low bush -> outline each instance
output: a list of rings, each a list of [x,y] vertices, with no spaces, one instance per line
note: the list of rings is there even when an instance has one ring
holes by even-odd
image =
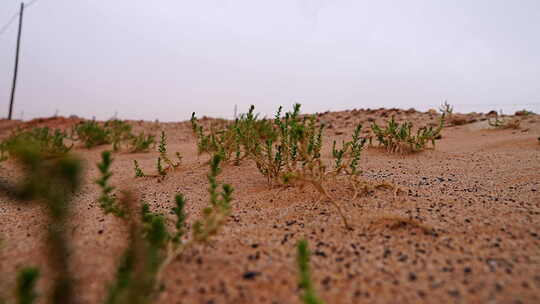
[[[117,119],[112,119],[114,120],[109,120],[104,123],[104,128],[108,131],[108,135],[110,143],[112,143],[113,151],[118,151],[122,142],[132,139],[135,136],[131,132],[132,126],[125,122]]]
[[[388,152],[395,153],[401,153],[416,152],[424,150],[430,141],[435,148],[435,141],[441,137],[445,116],[443,115],[440,120],[439,126],[435,128],[431,126],[427,127],[420,127],[414,134],[412,122],[397,123],[392,116],[385,127],[381,127],[373,122],[371,127],[375,137],[381,146],[384,146]]]
[[[92,120],[93,121],[87,121],[81,122],[74,126],[72,131],[73,135],[73,139],[82,141],[86,148],[91,148],[97,146],[111,143],[110,134],[110,130],[102,126],[96,121]]]
[[[356,129],[352,141],[347,143],[339,150],[334,146],[333,156],[337,158],[335,171],[330,170],[321,158],[324,125],[317,124],[316,115],[300,116],[300,104],[295,104],[292,111],[286,113],[282,116],[281,106],[273,119],[260,119],[254,112],[254,106],[251,106],[248,112],[239,116],[233,123],[223,124],[221,129],[212,127],[206,132],[193,113],[191,121],[193,131],[197,139],[199,153],[215,153],[219,155],[225,160],[232,161],[237,165],[245,159],[254,162],[259,171],[266,179],[269,185],[283,185],[306,184],[312,185],[320,194],[322,198],[326,198],[335,206],[347,227],[347,220],[336,201],[326,191],[324,184],[329,178],[334,177],[343,172],[347,172],[352,176],[358,175],[360,152],[366,143],[366,139],[360,138],[361,125]]]
[[[72,139],[82,141],[86,148],[90,148],[107,144],[112,144],[112,150],[115,152],[119,151],[124,143],[129,142],[129,149],[131,153],[140,152],[148,152],[151,147],[155,144],[155,135],[145,134],[144,132],[137,134],[132,134],[132,126],[126,122],[120,120],[114,119],[101,124],[93,120],[81,122],[74,126],[72,130]]]
[[[149,151],[150,148],[155,145],[155,137],[154,135],[146,134],[143,132],[137,135],[133,135],[131,139],[131,151],[132,153],[141,152],[145,152]]]
[[[9,137],[0,143],[0,160],[6,160],[8,154],[11,154],[16,147],[23,145],[28,146],[32,146],[41,151],[43,157],[47,158],[51,158],[63,156],[71,150],[72,146],[68,146],[65,141],[68,137],[66,133],[58,129],[52,130],[47,127],[39,128],[36,127],[30,130],[22,131],[20,130],[14,133]]]

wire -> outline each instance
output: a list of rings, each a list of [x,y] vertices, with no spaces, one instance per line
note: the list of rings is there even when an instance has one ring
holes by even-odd
[[[39,0],[33,0],[31,1],[27,4],[24,5],[25,9],[30,7],[31,6],[36,2]]]
[[[0,35],[2,35],[17,18],[19,14],[19,12],[15,13],[10,19],[0,30]]]
[[[0,35],[1,35],[6,31],[17,18],[20,12],[18,10],[9,20],[0,30]],[[26,10],[28,8],[37,2],[39,0],[33,0],[23,6]]]

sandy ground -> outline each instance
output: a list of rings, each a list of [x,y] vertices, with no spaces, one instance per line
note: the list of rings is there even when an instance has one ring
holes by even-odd
[[[369,181],[387,181],[397,185],[404,191],[396,197],[391,191],[377,190],[351,201],[352,190],[341,180],[328,183],[327,187],[345,211],[354,231],[345,230],[334,208],[327,201],[314,205],[320,195],[311,187],[270,188],[252,163],[245,162],[239,166],[225,165],[219,180],[235,187],[232,216],[220,234],[207,246],[194,246],[171,264],[165,274],[166,289],[160,294],[159,303],[299,303],[295,243],[302,238],[308,239],[313,252],[312,263],[316,287],[321,297],[328,303],[540,303],[540,144],[536,138],[540,135],[540,115],[524,116],[520,130],[486,130],[485,115],[469,114],[461,125],[446,128],[435,149],[409,155],[391,155],[375,147],[364,150],[361,162],[364,178]],[[93,182],[97,176],[96,164],[102,151],[111,147],[104,146],[89,150],[77,146],[75,152],[86,161],[85,183],[74,201],[72,220],[68,228],[73,242],[71,260],[76,278],[77,292],[83,303],[100,303],[113,276],[120,256],[126,245],[127,229],[124,222],[111,215],[105,216],[97,204],[98,188]],[[159,184],[155,178],[135,178],[132,163],[136,158],[146,173],[154,173],[158,152],[132,154],[125,152],[115,154],[112,183],[121,189],[133,189],[153,210],[162,212],[172,219],[173,195],[179,191],[187,197],[188,222],[195,221],[208,201],[206,176],[208,155],[197,156],[195,141],[188,123],[133,122],[135,129],[158,133],[162,130],[167,133],[170,155],[177,151],[185,157],[182,165]],[[43,273],[37,289],[44,295],[51,281],[44,250],[46,227],[44,208],[35,203],[17,203],[0,196],[0,291],[3,296],[11,298],[17,268],[30,265],[39,266]],[[319,119],[333,126],[325,131],[324,159],[330,161],[331,141],[349,138],[356,123],[381,122],[393,115],[420,124],[436,123],[437,118],[434,114],[395,110],[360,110],[320,114]],[[30,123],[65,128],[78,120],[58,118]],[[7,136],[12,129],[29,123],[0,121],[0,138]],[[16,178],[17,168],[9,161],[0,166],[0,174],[7,178]],[[415,225],[402,223],[402,219],[411,219],[430,229],[429,233]]]

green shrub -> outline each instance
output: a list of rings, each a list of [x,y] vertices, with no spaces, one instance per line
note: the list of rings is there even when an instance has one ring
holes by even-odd
[[[435,147],[435,141],[441,137],[441,130],[442,132],[445,117],[442,115],[439,126],[435,128],[431,126],[429,127],[422,127],[417,130],[415,135],[413,131],[413,126],[412,122],[405,122],[401,124],[396,122],[393,117],[388,122],[386,127],[382,128],[375,123],[372,124],[372,130],[380,145],[384,146],[390,153],[398,153],[417,152],[425,149],[428,143],[431,142],[433,147]]]
[[[97,146],[111,143],[110,135],[111,131],[107,128],[103,127],[96,121],[92,120],[93,121],[87,121],[81,122],[74,126],[73,131],[75,139],[83,142],[86,148],[91,148]]]
[[[143,132],[141,134],[135,135],[131,138],[131,151],[132,153],[141,152],[147,152],[155,143],[155,137],[154,135],[146,134]]]
[[[117,119],[113,119],[105,122],[104,127],[108,132],[109,141],[111,142],[113,147],[113,151],[118,151],[122,142],[131,139],[135,136],[131,132],[132,126],[125,122]]]
[[[70,151],[71,147],[66,145],[64,141],[67,137],[66,133],[58,129],[52,130],[47,127],[37,128],[37,127],[27,131],[19,131],[14,133],[9,137],[0,143],[0,159],[7,160],[7,154],[11,153],[16,147],[21,145],[32,146],[41,151],[43,157],[47,158],[51,158],[63,156]]]
[[[321,151],[323,143],[323,125],[318,125],[314,115],[301,117],[300,112],[300,104],[295,104],[292,111],[281,115],[282,107],[278,109],[274,119],[259,119],[252,105],[246,114],[241,114],[234,122],[227,124],[222,124],[222,129],[211,128],[208,134],[199,123],[195,115],[192,115],[191,124],[198,143],[199,153],[214,153],[224,160],[232,160],[238,165],[241,161],[246,159],[254,162],[260,173],[266,178],[269,185],[311,184],[324,198],[328,198],[338,211],[346,226],[349,227],[346,218],[337,203],[326,191],[324,184],[329,177],[333,176],[321,159]],[[360,137],[360,128],[357,128],[353,141],[343,147],[348,153],[343,152],[340,160],[336,162],[341,165],[344,156],[351,157],[347,163],[349,167],[345,170],[353,175],[358,174],[358,164],[360,156],[360,152],[363,148],[366,140]],[[340,167],[339,172],[344,169]]]

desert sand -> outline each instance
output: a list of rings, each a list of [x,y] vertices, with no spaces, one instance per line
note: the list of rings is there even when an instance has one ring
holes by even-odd
[[[386,182],[396,184],[401,191],[377,189],[351,200],[352,189],[339,180],[325,185],[344,211],[353,229],[345,229],[335,208],[324,200],[315,205],[321,196],[311,187],[270,187],[252,162],[244,162],[239,166],[224,164],[219,180],[231,184],[235,188],[232,214],[223,229],[209,244],[192,247],[170,265],[165,272],[165,288],[159,296],[159,303],[300,303],[296,263],[296,242],[303,238],[308,240],[313,253],[311,262],[316,289],[321,298],[330,303],[540,303],[540,142],[540,115],[522,116],[521,129],[490,130],[485,114],[459,115],[459,125],[445,127],[435,148],[412,154],[389,154],[375,145],[364,150],[360,162],[363,179],[372,182]],[[94,181],[98,175],[96,165],[102,152],[111,146],[102,146],[89,150],[77,145],[74,150],[86,163],[84,185],[73,201],[72,216],[68,229],[71,239],[71,258],[77,293],[83,303],[101,303],[106,293],[107,283],[113,279],[118,261],[127,243],[127,227],[123,221],[111,215],[105,215],[96,202],[100,191]],[[137,159],[144,172],[153,173],[158,152],[138,153],[119,152],[114,154],[112,184],[119,189],[131,189],[155,211],[161,212],[172,219],[173,196],[180,191],[187,199],[188,224],[198,218],[208,201],[207,185],[208,155],[199,155],[189,122],[167,123],[130,121],[136,131],[167,132],[169,152],[179,152],[184,156],[181,165],[160,182],[154,177],[134,178],[133,161]],[[49,288],[51,274],[45,253],[46,225],[44,208],[39,203],[19,203],[0,196],[0,290],[2,296],[12,300],[17,270],[24,266],[38,266],[43,274],[37,286],[42,304]],[[331,126],[324,131],[323,159],[331,161],[331,141],[349,139],[356,124],[363,123],[367,130],[371,121],[382,123],[394,115],[398,121],[409,120],[418,125],[435,124],[439,117],[432,112],[379,109],[321,113],[317,119]],[[77,122],[76,118],[51,118],[28,122],[0,121],[0,140],[18,127],[43,126],[67,128]],[[8,180],[17,178],[17,165],[10,160],[0,165],[0,175]]]

